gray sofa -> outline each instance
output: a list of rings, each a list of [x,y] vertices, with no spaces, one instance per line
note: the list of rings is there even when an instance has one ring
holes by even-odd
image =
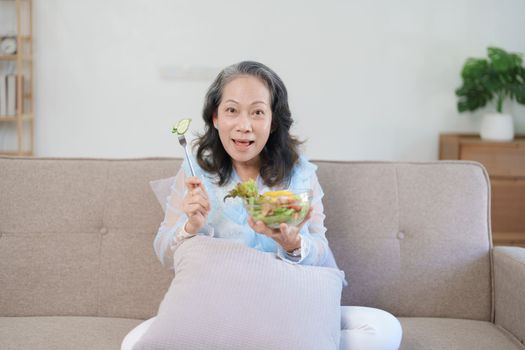
[[[479,164],[466,162],[399,163],[395,162],[340,162],[318,161],[318,175],[324,190],[327,236],[340,267],[345,270],[349,286],[343,290],[342,304],[371,306],[387,310],[399,318],[405,331],[401,349],[525,349],[522,343],[525,338],[525,249],[513,247],[492,247],[490,228],[490,194],[487,174]],[[0,158],[0,349],[119,349],[122,338],[141,321],[154,315],[172,277],[158,262],[153,252],[152,240],[164,215],[149,185],[148,181],[173,176],[181,164],[179,159],[135,159],[131,160]]]

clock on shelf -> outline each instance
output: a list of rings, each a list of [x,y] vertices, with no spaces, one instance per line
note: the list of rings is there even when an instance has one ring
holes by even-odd
[[[0,54],[7,55],[12,55],[16,53],[17,49],[17,42],[16,37],[11,36],[7,36],[0,39]]]

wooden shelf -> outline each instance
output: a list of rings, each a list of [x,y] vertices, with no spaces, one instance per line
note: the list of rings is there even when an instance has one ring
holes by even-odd
[[[19,117],[17,116],[0,116],[0,122],[14,122],[18,121]],[[22,121],[32,121],[33,119],[33,115],[31,114],[22,114],[21,117]]]
[[[17,116],[0,116],[0,122],[15,122],[19,119],[18,118]]]
[[[515,246],[524,246],[525,244],[523,237],[523,233],[521,232],[493,232],[493,236],[498,238],[496,239],[498,240],[494,240],[494,245]]]
[[[453,133],[444,133],[440,135],[439,159],[461,159],[461,151],[464,146],[469,146],[489,148],[495,147],[500,148],[517,148],[522,147],[525,142],[525,134],[516,134],[513,141],[505,142],[489,141],[481,140],[479,134]]]
[[[0,151],[0,156],[33,156],[32,152],[30,151],[24,151],[20,152],[16,151]]]
[[[20,56],[21,61],[26,62],[32,64],[32,57],[28,56],[30,55],[25,55],[13,54],[11,55],[0,55],[0,61],[17,61],[19,58]]]
[[[15,54],[11,55],[0,55],[0,60],[13,60],[13,61],[17,60],[17,57],[19,57]]]

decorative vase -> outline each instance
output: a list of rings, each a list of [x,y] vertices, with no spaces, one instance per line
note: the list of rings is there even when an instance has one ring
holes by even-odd
[[[494,141],[512,141],[514,137],[514,132],[513,119],[511,115],[498,113],[490,113],[484,115],[483,119],[481,124],[480,135],[483,140]]]

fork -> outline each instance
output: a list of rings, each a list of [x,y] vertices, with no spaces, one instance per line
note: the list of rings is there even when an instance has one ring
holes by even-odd
[[[187,142],[184,135],[179,135],[178,138],[180,144],[184,149],[185,154],[187,162],[188,162],[192,176],[195,176],[195,173],[193,165],[189,156],[188,150],[187,147]]]

